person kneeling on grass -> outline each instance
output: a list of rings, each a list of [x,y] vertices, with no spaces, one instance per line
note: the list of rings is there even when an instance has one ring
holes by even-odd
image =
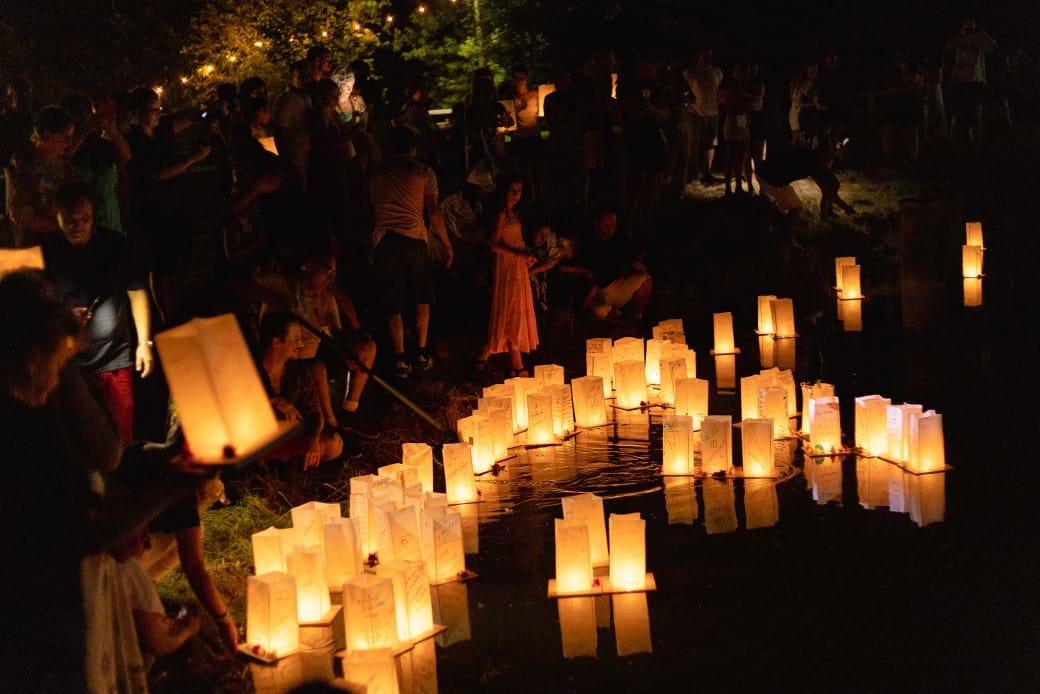
[[[287,312],[272,312],[263,317],[260,327],[262,376],[265,380],[278,419],[301,423],[302,434],[276,448],[268,457],[272,459],[303,460],[304,469],[315,467],[322,462],[338,458],[343,453],[343,441],[338,433],[326,427],[310,370],[298,357],[302,342],[302,328],[294,315]]]

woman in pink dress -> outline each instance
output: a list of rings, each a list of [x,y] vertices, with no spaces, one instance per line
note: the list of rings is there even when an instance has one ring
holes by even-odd
[[[522,195],[522,181],[511,178],[508,182],[503,209],[497,215],[489,245],[495,256],[495,269],[487,343],[477,358],[474,368],[478,371],[485,371],[487,358],[492,354],[509,352],[512,377],[529,375],[523,363],[522,353],[530,352],[538,346],[536,316],[528,270],[536,260],[526,247],[521,232],[522,226],[515,208]]]

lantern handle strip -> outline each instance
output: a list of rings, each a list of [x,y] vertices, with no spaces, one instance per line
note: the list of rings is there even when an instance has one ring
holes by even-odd
[[[434,417],[413,401],[388,383],[360,360],[356,354],[343,348],[327,334],[321,331],[298,314],[294,313],[295,318],[300,325],[319,338],[321,342],[333,350],[338,356],[355,365],[361,371],[368,375],[371,380],[380,386],[396,399],[425,420],[440,433],[449,435],[449,442],[455,438],[455,434],[439,420]]]

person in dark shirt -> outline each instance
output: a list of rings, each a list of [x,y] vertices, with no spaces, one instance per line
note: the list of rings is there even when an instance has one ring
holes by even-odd
[[[854,214],[854,209],[839,196],[840,183],[837,177],[825,164],[825,157],[822,151],[796,147],[770,155],[756,171],[762,194],[768,199],[785,215],[789,242],[793,242],[800,222],[802,203],[791,184],[795,181],[810,178],[821,190],[820,210],[822,219],[831,216],[835,205],[848,214]]]
[[[93,207],[88,188],[77,184],[68,184],[57,191],[56,200],[61,236],[46,240],[43,249],[46,269],[85,328],[88,344],[76,358],[77,365],[93,375],[97,387],[103,392],[118,426],[121,439],[125,442],[133,440],[133,368],[145,378],[152,373],[154,366],[151,337],[150,301],[143,259],[127,238],[107,228],[94,226]],[[130,327],[131,314],[136,332],[136,347],[132,346]]]
[[[652,291],[652,279],[643,262],[643,253],[631,246],[627,241],[616,236],[617,216],[615,210],[605,209],[598,214],[594,233],[580,242],[574,262],[559,265],[559,269],[564,273],[583,277],[589,284],[582,305],[593,316],[600,319],[618,318],[623,311],[627,311],[633,320],[641,320]]]

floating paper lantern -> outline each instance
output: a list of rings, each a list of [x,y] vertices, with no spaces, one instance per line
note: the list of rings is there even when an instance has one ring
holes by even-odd
[[[156,335],[155,340],[173,399],[176,403],[186,440],[195,462],[204,464],[233,462],[257,454],[274,443],[294,426],[288,422],[279,424],[234,315],[225,314],[211,318],[199,318]]]
[[[380,558],[414,561],[421,561],[421,549],[419,523],[419,515],[415,506],[410,505],[397,509],[392,509],[384,513],[389,528],[390,540],[393,546],[392,553],[384,553],[384,548],[380,546]]]
[[[434,491],[433,484],[433,462],[432,449],[427,443],[402,443],[402,464],[416,468],[418,476],[418,480],[422,485],[423,490],[429,492]]]
[[[591,590],[593,577],[589,538],[589,529],[585,521],[577,520],[555,519],[556,589],[558,593],[586,592]]]
[[[474,474],[481,474],[491,469],[495,461],[494,450],[492,438],[492,426],[489,418],[479,413],[475,413],[466,418],[458,419],[459,441],[470,444]],[[525,398],[524,415],[525,419],[524,424],[526,428],[526,396]]]
[[[977,221],[970,221],[965,223],[966,231],[966,244],[969,245],[984,248],[982,223]]]
[[[615,380],[616,394],[618,407],[625,409],[634,409],[638,408],[647,401],[647,390],[644,366],[642,361],[631,360],[615,363]]]
[[[505,384],[513,386],[516,390],[516,398],[514,399],[515,415],[517,425],[520,431],[528,428],[527,399],[527,395],[533,392],[536,392],[542,388],[535,378],[531,377],[513,377],[515,378],[506,379]]]
[[[15,249],[0,249],[0,279],[10,273],[22,270],[44,270],[44,261],[41,245],[27,248]]]
[[[299,532],[296,528],[276,528],[272,527],[252,535],[252,541],[254,560],[254,573],[258,575],[263,573],[282,572],[286,570],[285,556],[296,547],[304,544]]]
[[[746,419],[741,424],[742,460],[744,475],[750,477],[772,477],[774,473],[774,447],[773,443],[774,423],[772,419],[765,418],[761,419]]]
[[[299,646],[298,634],[299,626],[297,615],[297,597],[295,580],[291,575],[281,572],[271,572],[247,578],[247,625],[246,644],[247,648],[259,647],[261,656],[271,659],[288,655],[298,650]]]
[[[590,493],[584,493],[561,498],[561,503],[565,520],[580,522],[587,526],[588,532],[590,560],[593,566],[607,566],[609,558],[606,523],[602,498]]]
[[[688,475],[694,473],[693,436],[693,418],[689,416],[665,415],[663,419],[663,430],[662,435],[663,451],[662,474],[667,475]]]
[[[732,417],[728,415],[708,415],[701,422],[702,473],[711,474],[718,472],[727,472],[732,466]]]
[[[597,653],[598,641],[595,597],[589,596],[561,598],[557,600],[557,604],[564,658],[587,657],[596,657]]]
[[[432,582],[441,582],[454,579],[465,570],[465,553],[462,516],[458,511],[453,510],[441,515],[428,514],[424,511],[422,520],[423,528],[424,546],[429,548],[424,557],[428,579]]]
[[[600,376],[603,380],[604,397],[610,397],[613,389],[613,341],[609,338],[591,338],[586,340],[586,375],[591,376]]]
[[[611,514],[609,518],[610,572],[611,587],[615,590],[644,590],[646,582],[645,522],[637,512],[629,514]]]
[[[736,387],[736,354],[716,354],[714,358],[715,364],[716,386],[717,390],[722,391],[733,391]]]
[[[675,414],[693,417],[692,425],[694,430],[700,429],[700,423],[708,413],[708,381],[695,378],[677,379],[675,383]]]
[[[740,393],[741,419],[752,419],[759,416],[759,400],[758,391],[763,380],[760,374],[740,378]]]
[[[662,359],[660,363],[661,382],[659,391],[660,399],[663,403],[670,404],[674,404],[675,381],[680,378],[685,379],[687,376],[685,357],[676,358]]]
[[[486,397],[478,399],[477,414],[488,417],[490,421],[490,431],[494,460],[502,460],[509,456],[509,447],[513,441],[513,412],[512,399],[504,397]]]
[[[670,341],[674,343],[685,343],[685,331],[682,319],[678,318],[662,320],[655,328],[654,338]]]
[[[887,407],[891,404],[891,400],[875,394],[855,398],[854,431],[855,445],[867,455],[877,456],[886,454],[888,441],[887,432]]]
[[[572,389],[571,384],[546,386],[545,391],[551,395],[553,400],[553,427],[554,435],[561,437],[573,432],[575,425]]]
[[[720,312],[713,314],[714,332],[714,351],[716,355],[725,354],[732,354],[736,352],[733,325],[733,317],[731,312]]]
[[[376,576],[389,578],[392,582],[396,617],[396,623],[399,642],[406,643],[415,640],[433,630],[433,616],[428,577],[425,565],[420,561],[408,561],[397,560],[376,565]]]
[[[467,443],[445,443],[442,448],[444,463],[445,487],[449,504],[458,504],[474,502],[478,500],[472,463],[471,448]]]
[[[802,410],[801,433],[807,436],[810,430],[810,424],[812,417],[813,399],[834,396],[834,385],[821,382],[801,384]]]
[[[527,433],[527,443],[531,445],[544,445],[554,443],[555,439],[553,427],[553,399],[551,394],[543,392],[528,393],[527,398],[528,428]]]
[[[418,475],[418,471],[415,467],[405,465],[402,463],[394,463],[381,466],[377,469],[377,476],[389,479],[394,486],[402,490],[412,485],[420,485]]]
[[[842,266],[842,274],[843,276],[841,298],[844,300],[862,298],[861,281],[861,266],[856,264]]]
[[[966,245],[962,245],[962,273],[964,278],[979,278],[983,273],[983,250],[980,246]]]
[[[885,457],[899,462],[906,462],[909,457],[909,419],[911,414],[923,414],[923,406],[916,404],[904,404],[898,405],[887,405],[886,410],[887,445]]]
[[[761,335],[772,335],[774,331],[772,311],[772,302],[777,300],[776,295],[760,295],[757,299],[757,332]]]
[[[827,454],[842,450],[839,401],[837,397],[827,397],[812,399],[813,408],[809,434],[811,451],[817,454]]]
[[[909,452],[907,464],[910,471],[918,473],[925,473],[939,471],[945,469],[944,438],[942,424],[942,415],[930,410],[921,414],[911,413],[909,417]]]
[[[772,420],[774,428],[773,438],[783,438],[790,435],[788,400],[788,391],[784,386],[775,385],[758,389],[758,417]]]
[[[374,576],[370,574],[361,574],[345,582],[343,586],[343,602],[346,632],[346,647],[350,652],[384,648],[396,649],[399,645],[393,585],[389,578]]]
[[[661,375],[660,362],[662,353],[662,349],[667,342],[663,340],[651,339],[646,342],[645,361],[645,380],[647,384],[660,384],[661,380]]]
[[[319,622],[331,608],[329,589],[326,579],[322,548],[317,546],[296,549],[286,555],[287,572],[294,577],[297,591],[297,614],[300,622]]]
[[[629,337],[624,337],[614,341],[612,350],[613,362],[616,364],[623,361],[638,361],[643,362],[645,359],[645,347],[643,338]]]
[[[965,307],[974,307],[981,306],[983,302],[982,295],[982,278],[963,278],[963,302]]]
[[[774,336],[779,340],[785,338],[791,338],[796,337],[793,305],[793,301],[788,298],[779,298],[772,302],[773,316]]]
[[[362,558],[360,540],[358,536],[358,521],[348,518],[338,518],[326,521],[324,528],[324,561],[327,586],[340,588],[345,581],[361,573],[362,569]]]
[[[604,395],[603,390],[603,378],[596,376],[587,376],[574,379],[571,381],[575,423],[579,426],[586,427],[600,426],[607,423]]]
[[[306,546],[321,545],[323,541],[323,527],[327,521],[342,517],[342,509],[338,503],[327,503],[312,501],[290,509],[293,527],[300,534],[299,543]]]
[[[835,287],[839,295],[843,293],[844,288],[843,283],[843,267],[850,265],[856,265],[856,257],[835,257]]]
[[[483,395],[490,405],[492,401],[504,400],[508,400],[511,420],[510,432],[515,433],[520,431],[515,418],[515,407],[513,403],[516,397],[516,388],[512,385],[508,385],[503,383],[483,388]],[[478,409],[483,414],[483,409],[479,405],[482,401],[478,399]],[[497,407],[502,405],[494,405]]]
[[[552,385],[563,385],[565,381],[564,367],[554,364],[540,364],[534,366],[534,377],[541,387]]]
[[[341,658],[341,662],[344,678],[348,684],[347,691],[355,691],[351,687],[359,688],[367,694],[396,694],[400,691],[394,650],[390,648],[380,648],[361,651],[348,652]]]
[[[789,369],[776,369],[774,380],[774,385],[782,387],[786,390],[787,396],[788,416],[792,417],[796,416],[798,412],[797,401],[798,389],[796,385],[793,372]]]

